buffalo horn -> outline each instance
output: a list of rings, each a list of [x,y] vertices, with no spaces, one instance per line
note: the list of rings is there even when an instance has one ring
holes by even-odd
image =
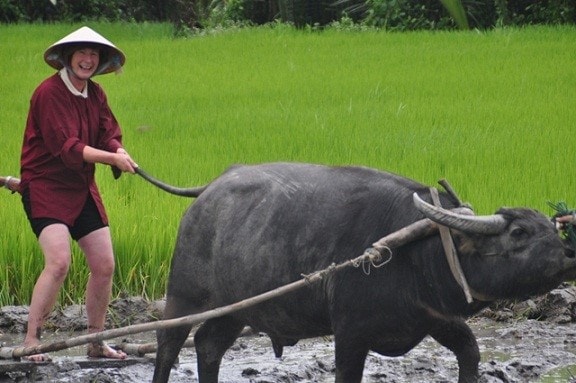
[[[502,232],[506,227],[508,223],[506,219],[501,215],[497,214],[488,216],[478,216],[461,214],[439,207],[434,206],[422,200],[417,193],[413,193],[413,198],[416,208],[431,220],[439,224],[458,230],[469,233],[488,234],[497,234]]]

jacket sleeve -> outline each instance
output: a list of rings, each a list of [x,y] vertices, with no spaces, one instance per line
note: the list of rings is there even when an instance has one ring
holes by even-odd
[[[31,101],[31,109],[35,120],[35,124],[38,128],[43,139],[47,149],[53,156],[61,158],[65,166],[71,169],[78,170],[82,169],[84,165],[83,154],[83,150],[86,144],[81,141],[78,136],[77,120],[74,117],[66,97],[62,97],[62,94],[48,87],[40,87],[34,94]]]

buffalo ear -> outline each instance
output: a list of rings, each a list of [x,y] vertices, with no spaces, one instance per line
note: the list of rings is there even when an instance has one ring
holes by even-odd
[[[454,241],[457,246],[457,250],[458,254],[472,254],[477,252],[473,238],[474,235],[470,235],[460,231],[455,230],[451,230],[451,234],[455,241]]]

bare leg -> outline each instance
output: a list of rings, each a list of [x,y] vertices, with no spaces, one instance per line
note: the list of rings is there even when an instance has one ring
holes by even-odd
[[[45,263],[44,268],[39,277],[35,285],[32,296],[29,311],[27,333],[24,342],[24,346],[35,346],[40,344],[40,340],[42,328],[47,317],[50,313],[57,299],[58,294],[68,272],[71,256],[69,232],[66,226],[62,224],[54,224],[46,227],[41,233],[39,237],[39,244],[44,255]],[[51,360],[46,354],[29,355],[26,359],[37,362],[46,361]]]
[[[89,333],[99,332],[104,330],[107,311],[111,295],[115,263],[110,233],[108,226],[97,230],[92,232],[80,239],[78,243],[85,254],[90,271],[86,292],[86,308],[88,320],[88,329]],[[88,355],[92,357],[102,357],[118,359],[122,359],[126,358],[126,354],[121,351],[116,351],[103,342],[98,343],[93,343],[88,346]]]

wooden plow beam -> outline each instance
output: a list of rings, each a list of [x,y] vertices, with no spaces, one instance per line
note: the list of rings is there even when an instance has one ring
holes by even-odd
[[[115,349],[121,350],[128,355],[132,355],[142,357],[148,354],[157,352],[157,342],[143,343],[131,343],[124,341],[122,343],[114,345]],[[239,337],[244,337],[251,336],[256,334],[251,327],[247,326],[242,331]],[[188,338],[183,344],[182,348],[195,348],[195,343],[193,338]]]

